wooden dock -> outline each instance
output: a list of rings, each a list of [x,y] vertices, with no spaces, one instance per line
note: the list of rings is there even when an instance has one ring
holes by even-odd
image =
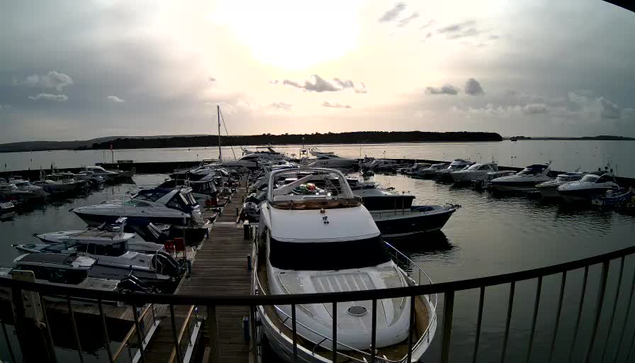
[[[191,276],[183,280],[174,294],[219,295],[249,295],[251,287],[251,275],[248,269],[247,257],[251,252],[252,245],[250,240],[244,240],[243,224],[237,224],[236,209],[241,207],[241,202],[247,193],[242,185],[215,221],[208,239],[204,240],[197,252],[193,262]],[[216,312],[219,335],[219,354],[221,362],[249,362],[249,344],[244,340],[243,319],[249,315],[248,307],[217,307]],[[163,309],[166,313],[145,352],[146,363],[170,362],[174,347],[174,333],[168,309]],[[174,306],[176,336],[187,334],[185,322],[190,306]],[[207,325],[203,324],[203,336],[199,340],[199,346],[210,347]],[[207,307],[199,307],[198,316],[207,316]]]

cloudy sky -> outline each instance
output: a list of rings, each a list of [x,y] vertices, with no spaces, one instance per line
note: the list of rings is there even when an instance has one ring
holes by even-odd
[[[21,1],[4,1],[0,15],[0,126],[0,142],[35,140],[72,140],[114,135],[196,134],[215,132],[216,105],[220,103],[230,134],[292,133],[365,130],[494,131],[506,135],[583,136],[603,133],[635,136],[635,14],[599,0],[439,1],[404,1],[324,0],[320,1],[278,0],[134,1]]]

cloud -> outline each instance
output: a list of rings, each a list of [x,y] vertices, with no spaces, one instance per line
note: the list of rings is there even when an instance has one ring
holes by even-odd
[[[343,105],[337,102],[332,103],[328,102],[323,102],[322,105],[323,107],[336,108],[344,108],[348,109],[353,108],[349,105]]]
[[[456,87],[452,85],[445,85],[441,87],[426,87],[426,93],[433,95],[457,95],[459,92],[459,88]]]
[[[42,75],[34,74],[27,77],[22,81],[13,80],[13,84],[16,86],[23,86],[45,88],[54,88],[61,92],[64,87],[75,84],[72,78],[66,74],[54,71],[50,71],[47,75]]]
[[[113,102],[118,103],[122,103],[126,101],[116,96],[112,95],[111,95],[107,97],[107,99]]]
[[[441,28],[436,31],[440,34],[445,34],[447,39],[457,39],[461,38],[474,36],[478,35],[482,33],[482,31],[475,27],[477,22],[471,20],[460,23],[452,24]]]
[[[437,23],[433,20],[431,20],[429,21],[418,29],[423,30],[429,27],[435,23]]]
[[[271,103],[270,106],[279,110],[290,111],[293,106],[290,104],[289,104],[282,102],[273,102],[275,103]]]
[[[365,84],[362,82],[360,82],[360,83],[362,87],[361,88],[357,88],[356,87],[355,92],[359,94],[363,94],[367,93],[367,90]]]
[[[601,97],[597,99],[600,105],[600,112],[601,118],[606,119],[620,119],[622,115],[621,108],[620,110],[619,106],[604,98]]]
[[[365,87],[362,82],[362,88],[355,88],[354,82],[351,80],[345,80],[338,78],[334,78],[333,81],[336,85],[324,79],[318,75],[312,75],[313,82],[310,80],[304,82],[304,85],[297,82],[285,79],[282,84],[305,90],[311,92],[335,92],[344,90],[349,88],[354,89],[356,93],[366,93]]]
[[[406,8],[406,4],[402,2],[396,4],[393,8],[385,12],[378,20],[380,22],[389,22],[397,18],[400,13]]]
[[[215,82],[218,80],[215,78],[210,76],[208,79],[210,82]]]
[[[28,98],[32,100],[42,100],[51,101],[64,102],[68,100],[68,96],[61,94],[55,94],[41,93],[35,96],[29,96]]]
[[[404,27],[413,20],[419,17],[419,13],[418,12],[414,12],[414,13],[407,17],[403,19],[399,20],[399,24],[396,26],[400,27]]]
[[[531,104],[528,104],[524,106],[523,107],[523,112],[527,114],[542,114],[547,113],[547,109],[548,109],[547,105],[543,103],[535,103]]]
[[[481,95],[485,94],[485,92],[478,81],[477,80],[473,78],[469,78],[466,82],[464,91],[466,94],[475,96],[477,95]]]
[[[334,82],[338,84],[340,87],[345,88],[354,88],[354,84],[353,81],[349,80],[342,80],[338,78],[334,78]]]
[[[280,82],[277,80],[271,80],[269,81],[268,82],[268,83],[273,84],[277,84]]]

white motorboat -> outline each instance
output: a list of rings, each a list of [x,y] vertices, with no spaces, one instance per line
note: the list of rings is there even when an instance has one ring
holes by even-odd
[[[309,153],[315,157],[320,158],[318,157],[325,156],[335,156],[335,153],[331,151],[327,152],[322,151],[315,147],[309,149]]]
[[[416,283],[390,259],[380,233],[370,214],[355,196],[342,173],[332,169],[310,168],[272,172],[270,178],[267,199],[261,206],[259,241],[255,246],[254,293],[263,295],[322,293],[404,287]],[[338,358],[362,362],[370,358],[372,305],[370,301],[338,303],[336,312],[329,303],[301,305],[296,306],[297,344],[298,362],[331,362],[332,352],[333,314],[337,316],[337,342]],[[410,308],[410,297],[378,300],[376,334],[377,362],[403,361],[408,356],[408,343]],[[288,360],[293,356],[292,307],[288,306],[257,306],[261,323],[260,330],[281,358]],[[413,362],[418,360],[429,346],[436,329],[436,305],[426,296],[416,296],[415,301],[415,325],[411,355]]]
[[[96,260],[92,258],[75,254],[55,253],[32,253],[19,256],[14,260],[13,267],[0,267],[0,278],[11,278],[15,271],[32,271],[35,278],[34,282],[57,286],[72,287],[102,291],[127,291],[148,292],[147,287],[132,276],[128,276],[122,279],[112,278],[98,274],[93,274],[92,270],[95,265]]]
[[[357,159],[343,158],[333,154],[320,154],[315,161],[310,162],[309,167],[316,168],[324,168],[349,169],[353,169],[359,166],[359,162]]]
[[[620,188],[611,172],[607,172],[600,175],[592,173],[586,175],[578,181],[569,182],[558,187],[557,191],[565,202],[590,202],[593,197],[604,196],[608,190],[617,192]]]
[[[139,238],[137,234],[133,233],[127,233],[124,231],[126,224],[128,218],[119,218],[114,224],[103,224],[97,227],[91,227],[81,230],[70,230],[36,234],[32,235],[47,244],[87,244],[91,243],[119,245],[126,250],[152,254],[162,250],[164,246],[158,243],[147,242]],[[145,228],[157,235],[162,234],[162,231],[152,224],[148,224]]]
[[[184,272],[184,268],[171,256],[164,251],[158,251],[151,254],[127,250],[127,242],[110,242],[103,240],[94,240],[82,242],[69,242],[53,244],[14,244],[13,247],[22,252],[31,253],[48,253],[73,254],[78,253],[96,260],[91,274],[95,275],[98,273],[105,277],[121,280],[131,273],[145,283],[149,284],[165,292],[171,292]]]
[[[354,193],[362,198],[364,206],[368,209],[382,234],[387,239],[392,239],[408,237],[419,234],[438,231],[442,229],[449,219],[458,208],[453,205],[412,205],[416,196],[409,194],[401,194],[394,191],[378,188],[373,183],[359,183],[359,188],[352,187]]]
[[[437,173],[442,170],[446,169],[449,165],[446,163],[436,163],[438,164],[433,164],[426,168],[421,169],[419,170],[415,173],[411,174],[412,177],[419,178],[425,178],[427,179],[436,177]]]
[[[70,193],[76,192],[82,190],[86,186],[86,182],[76,180],[73,173],[54,173],[47,175],[41,170],[39,181],[34,182],[34,184],[41,187],[47,193],[54,195]]]
[[[587,173],[585,172],[573,172],[569,173],[564,173],[557,175],[556,179],[550,180],[536,185],[536,189],[540,192],[542,198],[559,198],[560,196],[558,189],[560,186],[570,182],[577,181],[583,178]]]
[[[513,191],[527,192],[536,190],[536,185],[550,180],[552,179],[548,176],[549,170],[549,164],[533,164],[528,166],[518,173],[513,175],[496,178],[490,181],[490,185],[493,190],[503,192],[515,192]]]
[[[191,188],[180,188],[170,189],[155,188],[141,190],[128,201],[112,201],[94,205],[75,208],[71,210],[89,225],[95,226],[105,223],[112,223],[120,217],[127,217],[129,221],[134,222],[143,221],[185,226],[192,225],[198,225],[203,222],[200,209],[191,192]]]
[[[247,151],[239,160],[233,161],[225,161],[220,165],[230,168],[236,168],[243,167],[247,168],[252,169],[258,168],[261,161],[288,160],[290,159],[283,154],[276,151],[270,147],[267,147],[262,150],[258,150],[263,148],[257,148],[257,151]]]
[[[37,199],[41,200],[41,199],[45,198],[46,194],[42,188],[38,186],[32,185],[27,181],[17,180],[12,179],[8,182],[0,182],[0,196],[7,200],[16,201],[23,203],[27,203]]]
[[[475,163],[462,159],[454,159],[447,168],[439,170],[436,174],[437,179],[451,179],[451,173],[465,169]]]
[[[84,166],[84,170],[94,176],[102,178],[104,182],[114,182],[121,176],[121,172],[115,171],[107,170],[101,166],[95,165],[97,166]]]
[[[410,167],[400,169],[397,171],[404,175],[415,175],[420,171],[428,168],[432,165],[428,163],[416,163]]]
[[[455,183],[469,183],[474,182],[478,180],[484,179],[488,173],[498,171],[498,165],[495,163],[477,163],[470,166],[463,170],[455,171],[451,172],[450,175]]]

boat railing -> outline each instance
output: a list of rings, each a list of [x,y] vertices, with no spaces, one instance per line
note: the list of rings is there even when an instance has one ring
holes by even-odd
[[[439,293],[438,325],[440,329],[433,347],[441,353],[429,356],[425,359],[447,362],[452,358],[458,361],[484,360],[480,335],[487,334],[487,346],[502,344],[496,353],[499,359],[492,358],[490,350],[487,360],[532,361],[550,362],[563,361],[606,361],[631,362],[635,351],[635,314],[631,312],[635,287],[635,245],[619,250],[563,263],[496,275],[430,284],[428,276],[418,270],[406,256],[395,252],[399,262],[417,283],[407,287],[372,290],[285,295],[172,295],[100,291],[0,278],[1,291],[9,291],[15,334],[7,334],[7,321],[0,321],[5,349],[3,353],[13,361],[42,361],[42,355],[54,356],[60,352],[41,342],[52,334],[45,307],[43,317],[30,312],[37,300],[20,298],[23,292],[35,292],[42,298],[73,301],[93,301],[99,308],[99,321],[89,330],[75,323],[73,303],[67,304],[71,322],[66,327],[75,339],[77,352],[84,355],[79,337],[91,334],[102,340],[109,362],[122,360],[126,356],[145,361],[143,349],[138,349],[149,339],[156,313],[146,304],[158,304],[189,309],[192,305],[207,308],[206,323],[211,362],[221,362],[217,306],[241,306],[249,309],[249,332],[251,342],[256,342],[256,309],[260,306],[291,306],[290,329],[287,343],[290,357],[298,358],[300,337],[298,331],[299,322],[294,310],[304,304],[328,304],[335,310],[344,303],[354,301],[371,301],[374,306],[386,299],[428,296],[435,303],[434,295]],[[130,330],[116,354],[112,354],[102,302],[118,302],[121,307],[132,307],[134,329]],[[475,324],[466,326],[465,316],[454,320],[454,309],[465,314],[467,296],[474,302]],[[327,354],[335,361],[343,357],[340,353],[354,355],[353,351],[339,353],[338,330],[334,329],[331,339],[323,342],[332,345]],[[184,330],[180,339],[176,333],[165,359],[173,348],[194,340]],[[369,333],[371,348],[375,348],[377,328],[374,324]],[[526,328],[518,329],[517,322],[520,313],[526,313]],[[470,348],[454,351],[449,348],[459,336],[461,346]],[[491,309],[490,304],[501,309],[499,314],[482,314]],[[462,325],[460,335],[453,331],[460,319]],[[375,362],[376,349],[370,349],[371,358],[366,361]],[[256,346],[249,350],[254,356],[261,351]],[[377,317],[374,309],[368,309],[374,322]],[[337,327],[337,315],[332,315],[332,326]],[[485,299],[493,291],[498,298]],[[491,335],[492,325],[501,327]],[[416,343],[409,338],[409,349]],[[502,290],[505,296],[502,302],[499,294]],[[182,356],[177,354],[175,362]],[[253,269],[253,262],[247,266]]]

